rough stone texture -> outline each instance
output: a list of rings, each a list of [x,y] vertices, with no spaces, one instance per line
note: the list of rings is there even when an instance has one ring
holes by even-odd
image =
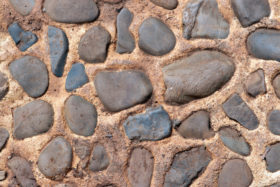
[[[266,165],[267,170],[271,172],[275,172],[280,170],[280,159],[279,161],[280,153],[280,143],[276,143],[268,147],[267,148],[265,157]]]
[[[4,74],[0,72],[0,101],[4,98],[8,91],[9,86],[8,84],[8,80],[5,74]]]
[[[81,87],[85,84],[89,82],[89,80],[87,74],[86,74],[84,65],[80,63],[77,63],[73,64],[71,69],[68,74],[67,77],[65,85],[65,89],[69,92],[70,92],[76,89]]]
[[[69,23],[81,23],[94,21],[97,17],[99,13],[99,11],[97,7],[95,2],[91,0],[78,0],[80,1],[72,0],[46,0],[44,4],[44,9],[45,7],[46,12],[50,17],[52,19],[58,22]]]
[[[273,111],[269,112],[268,117],[267,116],[268,127],[271,132],[276,135],[280,135],[280,110],[271,110]]]
[[[278,98],[280,98],[280,74],[278,74],[273,78],[272,82],[272,85],[274,89],[275,93]]]
[[[93,135],[95,128],[97,124],[97,112],[95,106],[88,102],[88,101],[81,97],[76,95],[73,95],[69,97],[65,103],[64,111],[67,124],[72,131],[73,133],[84,136],[89,136]]]
[[[153,156],[150,151],[142,147],[138,148],[135,148],[132,152],[129,161],[127,171],[127,173],[130,185],[134,187],[150,187],[151,180],[153,172],[154,164],[154,160]]]
[[[54,179],[59,179],[64,175],[65,175],[67,171],[71,168],[72,160],[72,149],[70,144],[62,137],[57,137],[51,141],[42,151],[40,154],[38,161],[38,167],[39,169],[46,177]]]
[[[99,72],[96,76],[94,80],[94,84],[99,98],[103,104],[109,111],[113,112],[117,112],[147,101],[152,94],[153,88],[149,79],[143,72],[135,70],[124,70],[122,71],[109,71]]]
[[[129,139],[131,140],[135,140],[146,141],[144,140],[153,141],[160,140],[164,138],[165,138],[171,134],[171,122],[169,118],[168,113],[160,106],[161,107],[153,108],[148,108],[145,113],[141,114],[138,114],[134,116],[129,116],[127,120],[124,123],[125,132]]]
[[[10,168],[15,176],[18,183],[23,187],[36,187],[38,186],[34,177],[31,166],[26,159],[23,158],[18,156],[16,156],[6,162],[9,168]]]
[[[4,128],[0,127],[0,153],[1,151],[4,147],[9,138],[9,132]]]
[[[85,60],[87,62],[94,63],[103,62],[106,60],[107,54],[107,49],[111,39],[110,33],[104,28],[100,26],[94,26],[85,33],[82,37],[79,44],[78,51],[79,54],[81,59]]]
[[[210,119],[210,114],[206,111],[197,111],[189,116],[188,118],[184,120],[178,128],[177,130],[179,134],[185,138],[205,139],[210,138],[214,136],[214,133],[212,129],[211,130]]]
[[[219,52],[215,51],[198,51],[187,57],[182,58],[169,65],[165,66],[163,69],[163,73],[165,84],[167,88],[165,95],[165,101],[171,104],[182,104],[187,103],[195,99],[206,97],[212,94],[219,89],[226,83],[230,80],[235,70],[235,67],[231,59],[225,55]]]
[[[264,71],[261,69],[258,70],[253,72],[252,72],[247,78],[245,82],[245,88],[247,92],[250,96],[255,97],[261,94],[265,94],[266,92],[266,87],[265,82]]]
[[[247,43],[248,52],[255,57],[258,58],[266,60],[273,60],[280,61],[280,48],[279,44],[280,40],[280,31],[271,29],[257,29],[257,30],[253,32],[248,36]]]
[[[200,175],[202,174],[207,167],[209,163],[212,159],[210,154],[203,145],[200,147],[192,148],[191,150],[180,152],[176,154],[173,160],[172,164],[165,177],[164,187],[174,187],[189,186],[192,182],[194,180]]]
[[[76,154],[77,154],[80,159],[84,159],[90,155],[90,144],[87,140],[75,139],[73,142],[74,150]]]
[[[224,102],[222,106],[224,111],[229,118],[236,121],[249,130],[253,130],[257,128],[259,124],[259,121],[255,114],[243,100],[238,94],[234,93],[233,95]]]
[[[100,171],[104,170],[109,166],[110,162],[108,155],[104,146],[99,144],[95,146],[92,152],[91,158],[89,164],[89,169],[94,172]]]
[[[255,23],[260,21],[262,18],[267,17],[270,15],[271,9],[270,11],[270,6],[268,0],[231,0],[232,7],[234,11],[235,14],[239,20],[242,26],[245,27],[249,26]]]
[[[6,179],[6,174],[7,176],[6,171],[0,171],[0,181],[2,181]]]
[[[34,97],[34,98],[42,96],[44,94],[48,87],[49,82],[48,77],[48,72],[46,66],[42,61],[35,57],[31,56],[24,56],[10,63],[9,68],[10,72],[15,80],[16,80],[23,89],[30,97]]]
[[[9,0],[9,1],[15,10],[22,15],[25,16],[29,15],[34,7],[35,3],[35,0]]]
[[[178,0],[149,0],[156,5],[166,9],[171,10],[176,8],[178,4]]]
[[[176,42],[176,38],[174,34],[170,28],[163,22],[159,19],[154,17],[150,17],[143,21],[143,22],[139,28],[138,35],[139,33],[139,40],[138,44],[140,49],[149,54],[155,56],[161,56],[168,53],[169,52],[175,47]]]
[[[234,159],[227,161],[223,167],[219,175],[218,184],[219,187],[237,187],[235,186],[242,187],[250,187],[248,186],[252,183],[253,177],[251,170],[245,161],[240,159]]]
[[[220,128],[219,133],[220,137],[224,145],[234,152],[235,152],[244,156],[248,156],[250,154],[251,150],[250,146],[245,139],[241,134],[241,133],[234,129],[229,127],[225,127],[221,129]]]

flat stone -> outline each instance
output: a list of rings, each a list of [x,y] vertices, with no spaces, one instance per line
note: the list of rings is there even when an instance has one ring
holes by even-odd
[[[15,10],[22,15],[25,16],[29,15],[34,7],[35,3],[35,0],[9,0],[9,1]]]
[[[228,23],[220,12],[216,0],[190,0],[186,6],[183,13],[183,35],[186,39],[195,38],[201,38],[220,39],[224,39],[228,37],[229,31],[229,27],[230,27]]]
[[[253,32],[248,36],[247,43],[247,48],[249,53],[255,57],[260,59],[269,60],[273,60],[280,61],[280,46],[278,45],[280,41],[280,31],[271,29],[257,29],[257,30]]]
[[[249,187],[252,182],[253,178],[252,172],[246,162],[246,161],[239,159],[234,159],[227,161],[223,167],[219,175],[218,184],[219,187],[232,187],[233,185],[237,187]]]
[[[38,161],[38,167],[41,172],[47,177],[53,179],[61,179],[71,167],[72,163],[72,149],[70,144],[62,137],[57,137],[51,141],[43,150],[40,154]]]
[[[134,50],[135,46],[135,40],[132,34],[129,30],[129,27],[133,19],[133,15],[127,8],[123,8],[120,12],[117,17],[117,39],[118,37],[116,51],[121,54],[124,53],[130,53]]]
[[[110,33],[104,28],[100,26],[95,26],[90,29],[82,36],[79,44],[78,51],[80,58],[87,62],[94,63],[103,62],[106,60],[107,54],[107,49],[109,45],[111,38]]]
[[[205,139],[213,137],[215,134],[211,128],[210,121],[210,116],[209,112],[200,110],[202,111],[198,111],[192,114],[186,119],[184,120],[178,128],[177,130],[179,134],[185,138]]]
[[[156,5],[166,9],[171,10],[176,8],[178,4],[178,0],[149,0]]]
[[[21,51],[25,51],[32,46],[32,45],[36,43],[38,39],[36,35],[30,31],[25,31],[21,28],[17,22],[15,22],[8,27],[8,31],[15,43],[19,49]]]
[[[272,83],[272,85],[274,89],[276,95],[280,100],[280,74],[278,74],[273,78]]]
[[[229,127],[225,127],[219,130],[219,135],[224,145],[232,151],[244,156],[248,156],[250,154],[251,150],[250,146],[245,139],[241,134],[241,133],[234,129]]]
[[[165,101],[170,104],[184,104],[189,102],[193,100],[209,96],[215,92],[228,82],[234,74],[235,68],[234,64],[231,59],[227,56],[219,52],[215,51],[209,51],[205,50],[201,51],[195,52],[191,55],[178,60],[171,64],[164,67],[163,69],[163,73],[165,84],[167,88],[165,94]]]
[[[3,149],[9,138],[9,132],[4,128],[0,127],[0,151]]]
[[[280,143],[275,143],[277,144],[274,144],[268,147],[266,153],[265,157],[266,165],[267,170],[271,172],[275,172],[280,170],[280,159],[279,161],[280,153]]]
[[[128,166],[127,170],[129,182],[131,186],[136,187],[150,187],[151,180],[153,172],[154,164],[154,160],[153,156],[150,151],[146,149],[141,147],[142,148],[137,148],[133,149],[133,150],[130,157]]]
[[[81,87],[85,84],[89,82],[89,80],[87,74],[86,74],[84,65],[80,63],[76,63],[74,64],[73,64],[71,69],[68,74],[66,80],[65,89],[69,92],[70,92],[76,89]]]
[[[0,101],[4,98],[8,91],[9,86],[8,83],[8,79],[6,75],[1,72],[0,73]]]
[[[48,72],[45,64],[40,60],[36,57],[30,56],[24,56],[10,63],[9,68],[10,71],[13,77],[30,97],[34,97],[34,98],[42,96],[46,91],[48,87],[49,82],[48,77]]]
[[[27,160],[21,157],[17,156],[15,156],[7,162],[8,167],[12,170],[13,174],[14,174],[17,181],[22,187],[35,187],[39,186],[36,182],[36,180],[33,174],[31,166]]]
[[[268,127],[271,132],[276,135],[280,135],[280,110],[273,110],[269,112],[268,117]]]
[[[122,0],[104,0],[105,3],[116,4],[122,2]]]
[[[222,106],[224,111],[229,118],[236,121],[249,130],[253,130],[257,128],[259,124],[259,121],[252,109],[249,108],[249,107],[238,94],[235,93],[229,98],[227,100]]]
[[[74,148],[74,150],[78,157],[83,160],[84,159],[90,155],[90,143],[86,140],[79,139],[75,139],[73,142]]]
[[[212,159],[210,154],[203,145],[199,147],[197,147],[190,149],[190,150],[177,153],[174,157],[172,164],[165,177],[164,187],[176,187],[189,186],[192,182],[194,180],[203,173]]]
[[[2,181],[6,179],[6,171],[0,171],[0,181]]]
[[[132,140],[138,140],[143,141],[147,140],[150,141],[154,141],[163,139],[167,137],[171,134],[171,122],[167,112],[160,106],[161,107],[153,108],[148,108],[145,113],[132,116],[129,116],[127,120],[124,123],[125,132],[129,139]]]
[[[95,89],[96,89],[98,96],[105,107],[107,109],[112,112],[117,112],[129,108],[138,104],[146,102],[152,95],[153,88],[149,79],[143,72],[135,70],[124,70],[120,71],[109,71],[99,72],[96,76],[94,80]]]
[[[67,124],[73,133],[84,136],[89,136],[93,135],[95,128],[97,124],[97,112],[95,106],[83,98],[79,96],[75,95],[71,95],[67,100],[65,104],[64,111],[65,116]]]
[[[271,9],[270,11],[270,6],[268,0],[231,0],[232,7],[234,11],[235,14],[239,20],[242,26],[245,27],[249,26],[260,21],[262,18],[267,17],[270,15]]]
[[[65,63],[66,63],[66,59],[68,50],[68,40],[66,35],[65,32],[60,29],[53,26],[48,26],[48,37],[50,54],[51,66],[52,71],[55,76],[60,77],[63,75]]]
[[[270,186],[271,187],[280,187],[280,183],[277,183]]]
[[[261,69],[258,70],[253,72],[252,72],[247,78],[245,82],[245,87],[246,91],[250,96],[255,97],[261,94],[265,94],[266,92],[266,88],[264,75],[264,71]]]
[[[95,20],[99,14],[99,11],[97,6],[95,2],[91,0],[78,0],[80,1],[72,0],[45,0],[44,5],[46,12],[50,18],[58,22],[69,23],[79,23],[90,22]]]
[[[23,139],[41,134],[45,133],[46,132],[52,127],[54,119],[54,112],[52,106],[48,103],[44,101],[40,100],[35,100],[23,106],[21,106],[15,109],[13,113],[14,123],[14,127],[13,134],[16,139]]]
[[[161,56],[168,53],[169,52],[175,47],[176,42],[176,38],[174,34],[170,28],[164,23],[159,19],[154,17],[150,17],[146,19],[145,19],[139,28],[139,42],[138,44],[140,48],[141,49],[145,52],[151,55],[156,56]]]
[[[106,150],[103,145],[98,144],[98,145],[95,146],[92,152],[91,158],[89,162],[89,169],[94,172],[100,171],[104,170],[109,166],[110,162],[108,155],[106,151]]]

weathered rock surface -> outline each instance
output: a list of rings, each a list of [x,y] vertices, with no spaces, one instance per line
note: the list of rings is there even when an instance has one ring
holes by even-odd
[[[76,95],[73,95],[69,97],[65,103],[64,112],[67,124],[72,131],[76,134],[84,136],[89,136],[93,135],[95,128],[97,124],[97,112],[95,106],[86,100],[81,97]]]
[[[196,99],[206,97],[212,94],[219,89],[230,80],[234,73],[235,67],[231,59],[227,56],[219,52],[215,51],[201,51],[195,52],[191,55],[183,58],[171,64],[164,67],[163,72],[164,79],[167,89],[165,93],[165,101],[170,104],[184,104]]]
[[[129,108],[138,104],[143,103],[149,99],[152,94],[153,88],[149,79],[143,72],[135,70],[124,70],[119,72],[113,71],[109,71],[99,72],[96,76],[94,80],[95,89],[96,89],[98,96],[103,104],[109,111],[116,112]]]
[[[257,128],[259,124],[259,121],[252,109],[249,108],[249,107],[238,94],[235,93],[229,98],[227,100],[222,106],[224,111],[229,118],[236,121],[249,130],[253,130]]]
[[[267,170],[271,172],[275,172],[280,170],[280,159],[279,161],[280,153],[280,143],[277,143],[272,145],[268,147],[267,148],[266,154],[265,156],[266,166]]]
[[[277,183],[270,186],[271,187],[280,187],[280,183]]]
[[[149,0],[156,5],[166,9],[171,10],[176,8],[178,4],[178,0]]]
[[[76,89],[81,87],[85,84],[89,82],[89,80],[87,74],[86,74],[84,65],[80,63],[76,63],[74,64],[73,64],[71,69],[68,74],[66,79],[65,88],[68,92],[70,92]]]
[[[6,171],[1,171],[0,169],[0,181],[2,181],[6,179],[6,174],[7,176]]]
[[[34,7],[35,3],[35,0],[9,0],[9,1],[15,10],[22,15],[25,16],[29,15]]]
[[[92,152],[91,158],[89,164],[89,169],[94,172],[100,171],[104,170],[109,166],[110,162],[108,155],[104,146],[99,144],[95,146]]]
[[[269,112],[268,117],[268,127],[271,132],[276,135],[280,135],[280,110],[273,110]]]
[[[146,149],[141,147],[142,148],[136,148],[132,151],[129,162],[127,170],[128,177],[130,185],[134,187],[150,187],[151,180],[153,172],[154,164],[154,160],[153,156],[150,151]]]
[[[83,160],[84,159],[90,155],[90,142],[86,140],[79,139],[75,139],[73,142],[74,148],[74,150],[78,157]]]
[[[150,17],[143,21],[143,22],[139,28],[139,40],[138,44],[140,48],[141,49],[145,52],[151,55],[156,56],[161,56],[168,53],[169,52],[175,47],[176,42],[176,38],[174,34],[170,28],[164,23],[159,19],[154,17]]]
[[[273,78],[272,83],[272,85],[274,89],[276,95],[280,100],[280,74],[278,74]]]
[[[146,113],[140,114],[138,114],[134,116],[129,116],[127,120],[124,123],[125,132],[129,139],[131,140],[135,140],[146,141],[144,140],[153,141],[160,140],[164,138],[165,138],[171,134],[171,122],[167,112],[160,106],[161,107],[153,108],[147,108]]]
[[[4,98],[8,91],[9,86],[8,83],[8,79],[5,74],[4,74],[0,72],[0,101]]]
[[[195,179],[201,174],[202,174],[207,167],[209,163],[212,159],[210,154],[203,145],[200,147],[192,148],[191,150],[180,152],[176,154],[173,160],[173,162],[169,170],[166,174],[165,178],[164,187],[174,187],[189,186],[192,182]]]
[[[266,88],[264,75],[264,71],[261,69],[258,70],[250,74],[247,78],[245,82],[245,88],[247,93],[251,96],[256,97],[258,95],[267,93],[266,92]]]
[[[9,138],[9,132],[4,128],[0,127],[0,153],[2,149],[3,149]]]

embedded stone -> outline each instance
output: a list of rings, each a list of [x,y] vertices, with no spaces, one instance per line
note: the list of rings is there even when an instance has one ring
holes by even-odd
[[[58,22],[67,23],[81,23],[94,21],[97,17],[99,13],[98,7],[97,6],[95,2],[91,0],[78,0],[80,1],[72,0],[45,0],[44,5],[46,12],[50,18]]]
[[[197,111],[189,116],[188,118],[184,120],[178,128],[177,130],[179,134],[185,138],[205,139],[213,137],[215,133],[213,131],[211,128],[210,121],[210,116],[209,112],[205,111]]]
[[[0,73],[0,101],[4,98],[8,91],[9,86],[8,85],[8,79],[6,75],[1,72]]]
[[[280,110],[271,110],[273,111],[269,112],[268,117],[268,127],[271,132],[276,135],[280,135]]]
[[[151,2],[158,6],[159,6],[166,9],[171,10],[176,8],[178,4],[178,0],[151,0]]]
[[[232,187],[232,185],[240,187],[249,187],[252,182],[253,178],[253,176],[251,170],[247,164],[246,161],[239,159],[233,159],[228,161],[227,161],[223,167],[219,175],[218,184],[219,187]]]
[[[92,154],[91,158],[89,162],[89,169],[94,172],[100,171],[104,170],[109,166],[110,162],[108,155],[106,151],[106,150],[103,145],[98,144],[98,145],[95,146],[92,152]]]
[[[72,163],[72,149],[70,144],[62,137],[57,137],[51,141],[43,150],[40,154],[38,161],[38,167],[41,172],[47,177],[53,179],[61,179],[71,167]]]
[[[124,53],[130,53],[134,50],[135,46],[135,42],[134,38],[132,34],[129,30],[129,27],[133,19],[133,15],[127,8],[123,8],[120,12],[117,17],[117,39],[118,37],[116,51],[121,54]]]
[[[25,16],[29,15],[34,7],[35,3],[35,0],[9,0],[14,9],[19,13],[24,16]]]
[[[169,52],[175,47],[176,42],[176,38],[174,34],[170,28],[164,23],[159,19],[154,17],[150,17],[145,20],[144,20],[139,29],[139,42],[138,44],[140,48],[141,49],[145,52],[151,55],[156,56],[161,56],[168,53]]]
[[[241,135],[241,133],[234,129],[229,127],[226,127],[221,129],[220,128],[219,133],[220,137],[224,145],[234,152],[244,156],[248,156],[250,154],[251,150],[250,145],[246,142],[245,138]]]
[[[90,136],[93,135],[95,128],[97,124],[97,112],[95,106],[86,100],[81,97],[76,95],[71,95],[67,100],[65,104],[64,111],[65,116],[67,124],[71,130],[73,132],[78,135],[86,136]]]
[[[280,143],[275,143],[277,144],[274,144],[268,147],[266,153],[265,157],[266,165],[267,170],[271,172],[275,172],[279,170],[280,170],[280,159],[279,161],[280,153]]]
[[[280,187],[280,183],[277,183],[270,186],[271,187]]]
[[[246,27],[258,22],[263,18],[269,16],[271,11],[270,8],[270,6],[268,0],[231,0],[231,4],[235,14],[243,27]]]
[[[253,110],[249,108],[249,107],[238,94],[235,93],[229,98],[227,100],[222,106],[224,111],[229,118],[236,121],[249,130],[253,130],[257,128],[259,124],[259,121]]]
[[[0,153],[2,149],[3,149],[9,138],[9,132],[4,128],[0,128]]]
[[[48,33],[49,47],[50,53],[51,67],[52,71],[55,76],[60,77],[63,75],[65,63],[66,63],[66,59],[68,50],[68,40],[66,34],[60,29],[52,26],[48,26]]]
[[[15,109],[13,113],[14,123],[14,127],[13,134],[16,139],[23,139],[41,134],[46,132],[52,127],[54,119],[54,112],[52,106],[48,103],[42,100],[35,100],[23,106],[21,106]]]
[[[153,156],[150,151],[146,149],[141,147],[142,148],[137,148],[133,149],[133,150],[130,157],[128,166],[127,170],[129,182],[131,186],[136,187],[150,187],[151,180],[153,172],[154,164],[154,160]]]
[[[34,98],[42,96],[46,91],[48,87],[49,82],[48,77],[48,72],[45,64],[40,60],[36,57],[30,56],[24,56],[14,61],[9,65],[9,69],[13,77],[30,97],[34,97]]]
[[[246,81],[245,82],[245,88],[247,92],[250,96],[255,97],[258,95],[266,93],[266,88],[264,76],[264,71],[261,69],[258,70],[252,73],[248,76]]]
[[[95,26],[90,29],[82,36],[79,44],[78,51],[79,54],[81,59],[85,60],[87,62],[94,63],[103,62],[106,60],[107,54],[107,49],[111,39],[110,33],[107,30],[100,26]]]
[[[70,92],[76,89],[81,87],[85,84],[89,82],[89,80],[87,74],[86,74],[84,65],[80,63],[76,63],[74,64],[73,64],[71,69],[68,74],[66,80],[65,89],[69,92]]]
[[[195,52],[191,55],[178,60],[171,64],[164,67],[163,69],[163,73],[165,84],[167,88],[165,94],[165,101],[170,104],[184,104],[189,102],[193,100],[209,96],[215,92],[228,82],[234,74],[235,68],[234,64],[231,59],[227,56],[219,52],[215,51],[209,51],[205,50],[201,51]]]
[[[143,72],[134,70],[125,70],[121,71],[109,71],[99,72],[96,76],[94,80],[95,89],[96,89],[98,96],[105,107],[107,109],[112,112],[117,112],[129,108],[138,104],[146,102],[152,95],[153,88],[149,79]]]
[[[274,89],[276,95],[280,100],[280,74],[278,74],[273,78],[272,83],[272,85]]]
[[[174,187],[189,186],[196,178],[202,174],[207,167],[209,163],[212,159],[210,154],[203,145],[199,147],[197,147],[190,149],[190,150],[177,153],[174,157],[172,164],[165,177],[164,187]]]
[[[74,150],[78,157],[83,160],[84,159],[90,155],[90,144],[87,140],[75,139],[73,142],[74,146]]]
[[[195,38],[201,38],[222,39],[227,38],[229,31],[229,25],[220,12],[216,0],[191,0],[186,6],[183,13],[183,35],[186,39]]]
[[[0,181],[2,181],[6,179],[6,171],[1,171],[0,169]]]
[[[146,113],[134,115],[135,116],[129,116],[127,120],[124,123],[125,132],[129,139],[132,140],[138,140],[143,141],[147,140],[150,141],[154,141],[163,139],[167,137],[171,134],[171,122],[168,113],[160,106],[161,107],[153,108],[147,108]]]

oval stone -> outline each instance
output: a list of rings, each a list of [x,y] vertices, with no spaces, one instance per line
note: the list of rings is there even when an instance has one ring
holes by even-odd
[[[267,93],[266,92],[266,88],[264,72],[262,69],[258,69],[250,74],[245,81],[245,87],[246,91],[250,96],[255,97],[258,95]]]
[[[280,135],[280,110],[274,110],[270,112],[269,111],[268,118],[268,127],[271,132],[276,135]]]
[[[158,6],[159,6],[166,9],[171,10],[176,8],[178,4],[178,0],[151,0],[151,2]]]
[[[104,146],[100,144],[99,144],[95,146],[92,152],[92,155],[89,164],[89,169],[94,172],[105,170],[109,165],[110,161],[106,150]]]
[[[280,158],[279,160],[280,154],[280,143],[278,143],[280,142],[276,143],[267,147],[266,152],[265,159],[266,163],[266,167],[268,171],[272,172],[276,172],[280,170]]]
[[[274,89],[276,95],[280,100],[280,74],[279,73],[273,78],[272,83],[272,85]]]
[[[16,11],[20,13],[21,15],[26,16],[31,13],[32,10],[35,4],[35,0],[9,0],[12,5]]]
[[[0,153],[2,149],[3,149],[9,138],[9,132],[4,128],[0,127]]]

